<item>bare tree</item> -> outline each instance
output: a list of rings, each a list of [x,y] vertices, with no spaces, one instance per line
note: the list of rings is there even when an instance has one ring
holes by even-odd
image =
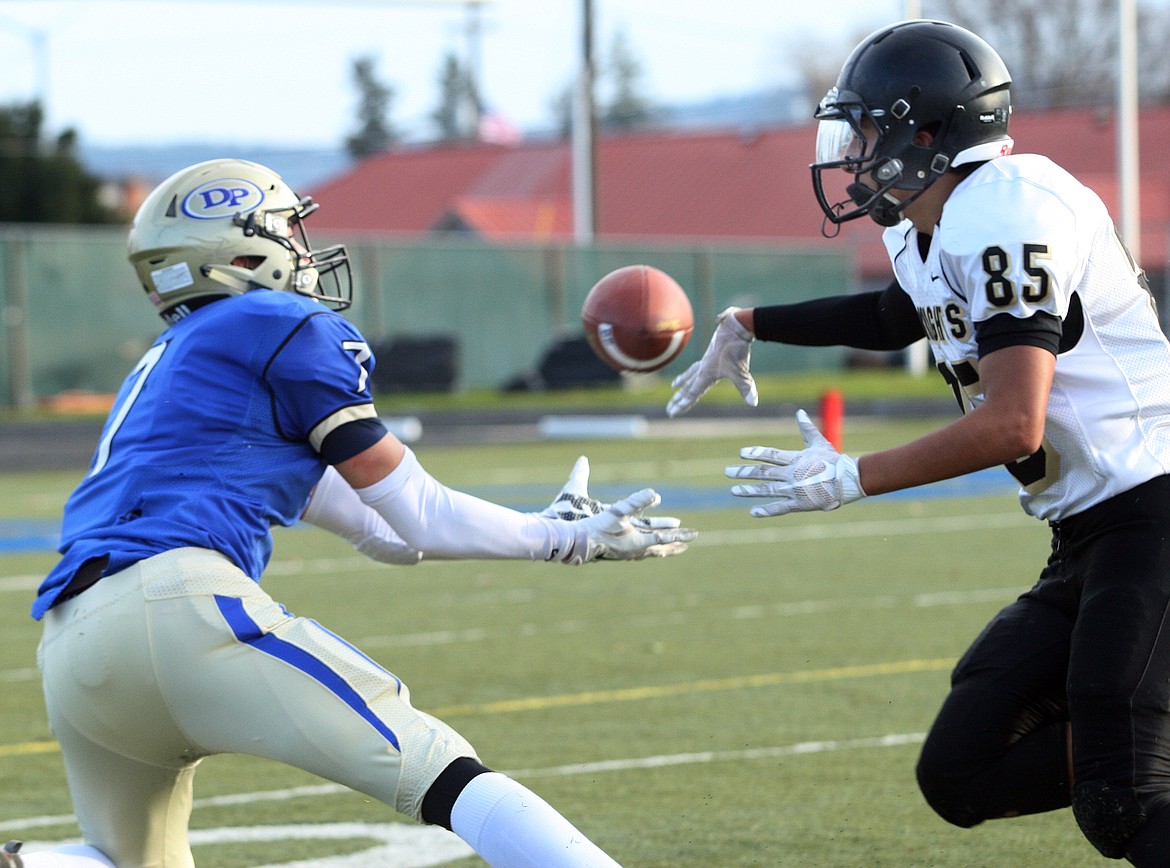
[[[1118,41],[1117,0],[984,0],[975,4],[967,0],[922,0],[922,17],[951,21],[980,35],[1002,55],[1013,77],[1013,103],[1020,107],[1047,108],[1112,104],[1116,100]],[[1165,3],[1139,3],[1139,97],[1145,102],[1170,102],[1170,61],[1165,48],[1170,42],[1170,7]],[[804,34],[788,48],[811,99],[817,102],[833,83],[849,51],[868,34],[852,32],[831,43]]]
[[[1116,0],[1066,0],[1057,4],[1049,0],[984,0],[980,4],[957,0],[925,0],[922,14],[962,25],[986,39],[1002,56],[1013,76],[1013,102],[1024,107],[1045,108],[1110,104],[1115,100],[1117,84],[1118,20]],[[1139,6],[1139,68],[1143,71],[1139,84],[1142,100],[1166,100],[1170,83],[1170,64],[1166,59],[1165,42],[1170,33],[1170,10],[1147,3]]]

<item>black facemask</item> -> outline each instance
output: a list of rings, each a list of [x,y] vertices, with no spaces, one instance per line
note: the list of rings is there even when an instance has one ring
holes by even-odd
[[[872,202],[867,212],[873,221],[884,227],[896,226],[903,219],[902,210],[906,203],[897,200],[887,195],[875,196],[876,191],[859,182],[855,182],[847,187],[846,191],[854,203],[862,207]]]

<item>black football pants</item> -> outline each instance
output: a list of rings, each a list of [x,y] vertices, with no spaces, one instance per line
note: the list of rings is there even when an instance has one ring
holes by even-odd
[[[992,620],[954,668],[950,691],[926,739],[916,773],[928,803],[946,820],[965,828],[993,818],[1047,811],[1071,805],[1084,835],[1106,857],[1126,857],[1140,866],[1170,865],[1170,564],[1170,477],[1161,476],[1053,525],[1052,553],[1036,585]],[[1074,779],[1068,779],[1070,751]]]

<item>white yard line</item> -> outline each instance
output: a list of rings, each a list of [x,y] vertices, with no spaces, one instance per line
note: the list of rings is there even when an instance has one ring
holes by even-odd
[[[422,868],[441,865],[474,855],[465,843],[444,829],[403,823],[354,823],[246,826],[193,830],[190,837],[193,846],[259,841],[370,839],[378,842],[374,847],[350,854],[262,866],[268,868]],[[805,756],[850,750],[898,747],[921,743],[925,734],[915,732],[839,740],[822,740],[730,751],[710,751],[608,760],[503,772],[517,779],[585,775],[718,762],[745,762],[789,756]],[[195,799],[194,808],[243,805],[306,798],[319,798],[349,792],[346,788],[334,783]],[[73,815],[55,815],[0,821],[0,832],[26,832],[31,829],[74,824]],[[26,842],[28,852],[69,842],[76,843],[78,838]]]

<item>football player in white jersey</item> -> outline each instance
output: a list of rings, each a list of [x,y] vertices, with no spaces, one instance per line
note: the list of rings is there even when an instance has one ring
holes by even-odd
[[[1170,865],[1170,544],[1170,349],[1143,276],[1122,244],[1100,198],[1043,155],[1012,155],[1010,76],[999,55],[977,35],[945,22],[915,20],[886,27],[864,40],[847,59],[836,84],[819,105],[813,187],[829,227],[867,214],[882,227],[896,280],[883,291],[724,312],[704,356],[676,379],[668,414],[684,413],[717,380],[730,379],[750,405],[758,400],[749,365],[752,340],[894,350],[925,337],[964,414],[958,420],[913,442],[856,458],[838,453],[801,410],[797,418],[805,449],[747,447],[739,456],[752,462],[726,468],[736,495],[763,499],[753,517],[837,508],[864,497],[930,483],[1002,464],[1018,479],[1024,512],[1052,524],[1052,551],[1034,586],[995,618],[956,665],[950,691],[923,747],[916,774],[925,799],[945,819],[964,828],[997,818],[1071,807],[1084,836],[1104,855],[1144,866]]]
[[[167,328],[131,372],[118,394],[88,473],[65,505],[60,560],[42,584],[32,611],[45,624],[38,655],[51,728],[62,748],[70,790],[85,844],[58,851],[22,853],[14,842],[0,850],[0,866],[192,866],[187,832],[195,770],[205,755],[246,752],[294,765],[379,799],[409,818],[452,829],[491,865],[542,868],[617,864],[554,809],[519,783],[486,767],[459,732],[411,705],[409,689],[390,672],[311,619],[291,615],[259,586],[272,549],[271,527],[307,520],[340,535],[377,560],[411,565],[423,557],[539,559],[570,564],[679,554],[697,534],[671,518],[643,516],[659,499],[649,488],[608,506],[587,494],[588,463],[579,460],[564,491],[544,513],[520,513],[451,489],[434,479],[379,419],[368,384],[374,358],[359,331],[336,311],[349,305],[348,255],[342,246],[311,250],[302,223],[318,206],[294,194],[272,170],[243,160],[213,160],[178,172],[147,197],[129,233],[130,261]]]

